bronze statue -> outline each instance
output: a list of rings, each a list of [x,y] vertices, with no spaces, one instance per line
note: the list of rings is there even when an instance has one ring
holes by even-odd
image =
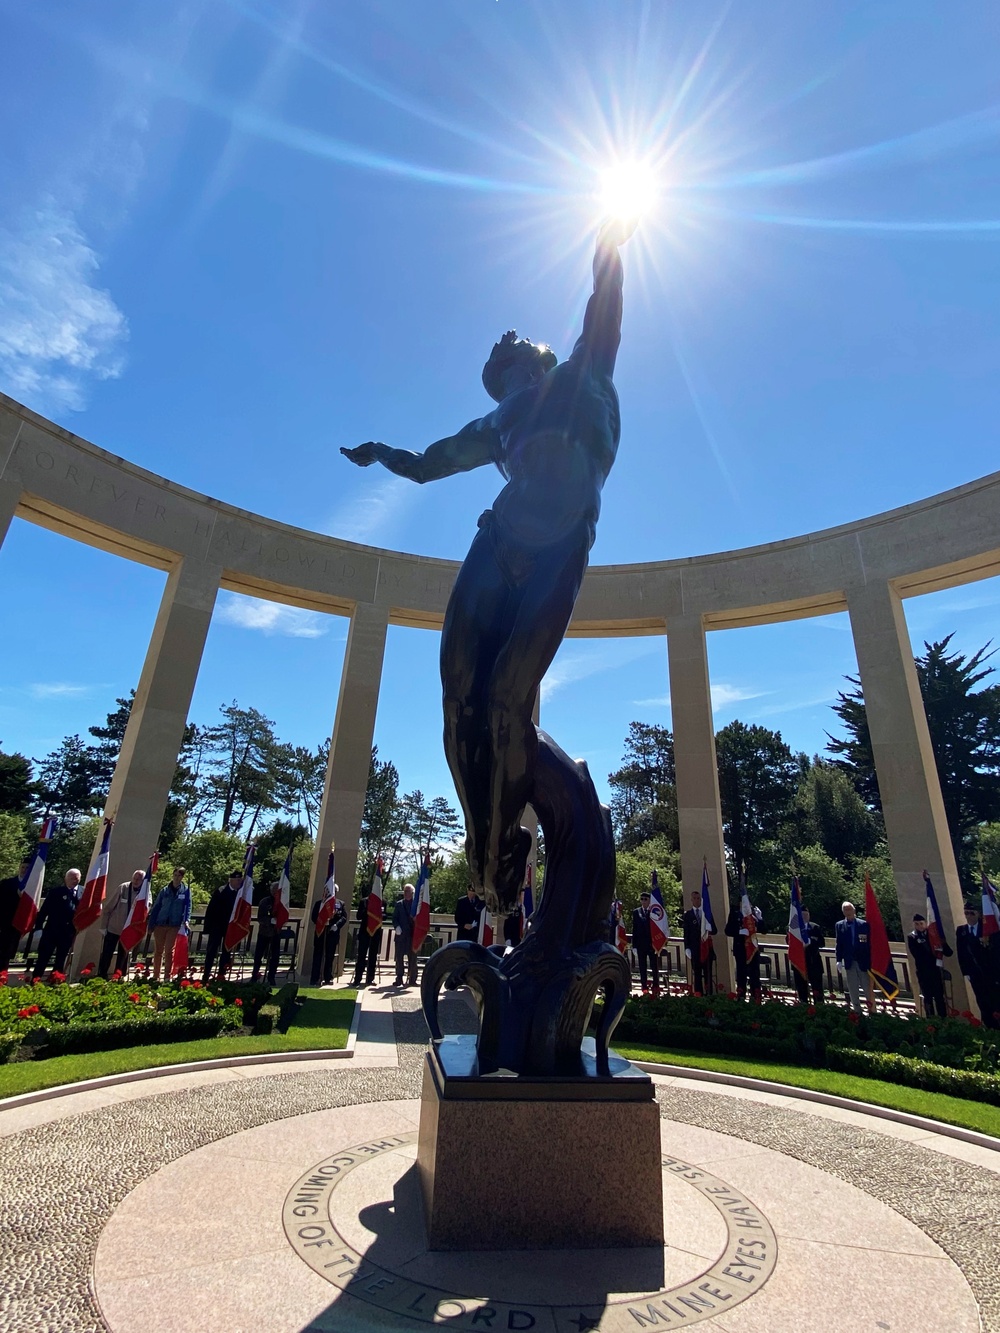
[[[619,250],[635,225],[610,221],[599,231],[594,262],[594,290],[586,310],[583,331],[568,359],[560,365],[550,348],[505,333],[483,369],[483,384],[499,406],[418,454],[373,441],[341,452],[360,467],[379,462],[394,474],[422,483],[494,463],[508,483],[478,522],[478,532],[458,575],[445,616],[441,649],[446,754],[465,816],[469,875],[493,912],[503,913],[515,904],[524,880],[531,839],[519,822],[529,801],[538,814],[546,837],[547,857],[543,901],[522,944],[506,958],[466,943],[438,951],[425,973],[424,1000],[432,1035],[436,1034],[436,997],[439,984],[460,972],[484,1004],[479,1063],[540,1072],[573,1063],[596,990],[605,989],[604,1048],[629,986],[601,942],[614,882],[614,850],[609,820],[583,764],[572,762],[531,720],[538,688],[566,632],[595,538],[603,485],[615,460],[620,437],[619,403],[612,379],[621,333],[623,269]]]

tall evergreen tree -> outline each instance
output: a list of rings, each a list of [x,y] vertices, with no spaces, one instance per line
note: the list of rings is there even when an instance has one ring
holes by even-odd
[[[759,847],[766,840],[774,838],[789,815],[801,767],[778,731],[734,721],[717,733],[716,742],[722,816],[726,842],[736,867],[744,865],[751,871]]]

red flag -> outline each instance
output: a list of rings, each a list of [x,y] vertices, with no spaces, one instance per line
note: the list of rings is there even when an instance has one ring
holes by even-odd
[[[170,971],[170,975],[174,976],[186,972],[189,962],[189,933],[187,925],[182,925],[177,934],[175,941]]]
[[[666,946],[668,935],[668,930],[665,910],[659,885],[657,871],[653,869],[651,879],[651,904],[649,910],[649,919],[651,946],[654,953],[658,954]]]
[[[127,952],[131,951],[144,937],[146,933],[149,910],[151,880],[158,867],[158,853],[154,853],[148,864],[142,884],[130,909],[119,939],[119,946]]]
[[[44,821],[38,843],[32,856],[26,876],[20,883],[20,893],[11,925],[19,936],[30,932],[33,928],[37,915],[44,879],[48,849],[57,827],[57,820],[47,816]]]
[[[244,862],[243,882],[235,898],[231,915],[224,937],[224,948],[231,952],[248,935],[252,923],[253,873],[255,846],[251,843],[247,849]]]
[[[808,937],[808,933],[802,913],[799,880],[794,876],[791,886],[790,910],[788,930],[786,936],[789,961],[802,977],[807,980],[807,974],[805,950],[805,943]]]
[[[866,871],[865,886],[865,917],[869,927],[870,951],[871,966],[869,970],[873,981],[889,1001],[895,1000],[899,992],[897,977],[890,950],[888,935],[868,873]]]
[[[105,897],[108,876],[110,843],[114,820],[105,818],[100,850],[89,870],[73,919],[74,928],[78,932],[84,930],[100,918]]]
[[[290,896],[290,877],[292,848],[290,847],[284,863],[279,882],[279,894],[274,911],[275,925],[278,930],[284,927],[289,918]]]
[[[414,918],[412,942],[413,953],[418,953],[429,931],[430,925],[430,908],[429,883],[431,868],[429,850],[425,855],[418,880],[413,902],[413,914]]]
[[[380,931],[383,923],[383,877],[384,871],[382,858],[378,856],[370,892],[367,900],[366,917],[366,925],[369,936],[373,936]]]
[[[323,895],[315,923],[315,935],[321,936],[333,915],[335,911],[336,903],[335,862],[335,848],[331,847],[328,859],[328,871],[324,886]]]

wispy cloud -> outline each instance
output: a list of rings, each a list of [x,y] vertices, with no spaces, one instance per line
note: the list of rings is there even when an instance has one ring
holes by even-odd
[[[354,495],[339,506],[324,525],[323,530],[330,535],[349,541],[377,545],[392,545],[390,528],[399,521],[416,500],[419,488],[411,481],[389,474],[381,477],[361,496]]]
[[[216,612],[217,619],[224,623],[270,635],[281,635],[300,638],[318,638],[328,633],[330,627],[329,618],[319,613],[234,593],[224,593]]]
[[[713,682],[710,687],[713,712],[717,712],[735,703],[762,697],[769,692],[752,690],[720,682]],[[669,709],[671,705],[671,697],[669,693],[660,696],[633,700],[633,704],[638,707],[664,708]]]
[[[656,651],[662,651],[662,641],[656,640],[635,639],[608,643],[604,648],[585,651],[561,650],[541,683],[541,704],[549,702],[556,694],[567,686],[621,666]]]
[[[64,682],[56,682],[44,683],[40,682],[31,684],[27,688],[28,692],[32,698],[41,701],[59,698],[80,697],[90,692],[94,687],[89,685]]]
[[[42,412],[64,409],[81,410],[85,405],[88,382],[118,377],[124,364],[122,348],[128,336],[127,321],[108,292],[95,284],[100,262],[71,214],[50,204],[26,214],[0,229],[0,286],[4,293],[0,308],[0,372],[10,393]]]

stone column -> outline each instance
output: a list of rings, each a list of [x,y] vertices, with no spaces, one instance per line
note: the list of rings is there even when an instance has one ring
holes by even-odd
[[[316,840],[298,962],[299,979],[308,983],[315,937],[311,921],[311,906],[322,893],[331,843],[336,845],[336,876],[347,911],[352,917],[361,823],[369,773],[388,622],[388,607],[359,603],[352,614]],[[348,931],[346,926],[341,938],[341,954],[339,962],[342,967]]]
[[[703,866],[707,859],[713,915],[719,932],[715,938],[716,980],[728,991],[735,989],[734,962],[729,940],[723,933],[729,909],[728,879],[726,870],[716,751],[705,633],[701,614],[690,614],[667,619],[667,643],[672,723],[673,727],[683,892],[686,906],[690,892],[701,889]]]
[[[933,882],[949,942],[954,946],[955,923],[964,924],[962,891],[947,824],[938,775],[901,598],[887,582],[875,582],[847,590],[849,611],[904,936],[910,931],[913,913],[925,913],[926,893],[922,872],[926,869]],[[953,1002],[959,1010],[966,1009],[971,1001],[954,958],[948,965],[952,978]]]
[[[157,843],[221,578],[222,565],[209,564],[187,556],[170,571],[139,680],[125,736],[108,795],[106,810],[115,817],[108,887],[109,892],[138,868],[144,868]],[[74,949],[73,973],[99,957],[101,938],[99,921],[78,936]]]
[[[0,548],[2,546],[19,502],[21,491],[20,483],[10,478],[0,477]]]

